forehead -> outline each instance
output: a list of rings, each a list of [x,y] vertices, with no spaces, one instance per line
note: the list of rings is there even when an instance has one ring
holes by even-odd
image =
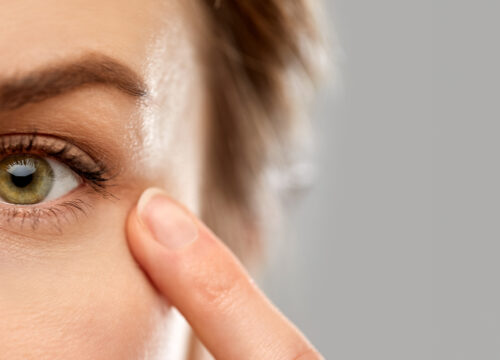
[[[151,44],[162,30],[181,21],[185,14],[182,10],[181,1],[173,0],[44,0],[7,0],[0,2],[0,48],[2,52],[0,59],[0,71],[5,73],[22,71],[41,66],[50,61],[58,60],[84,52],[100,52],[123,61],[138,71],[144,70],[146,56],[151,49]]]

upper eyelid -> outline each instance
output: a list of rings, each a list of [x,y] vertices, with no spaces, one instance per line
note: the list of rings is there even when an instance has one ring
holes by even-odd
[[[36,153],[42,156],[49,156],[61,161],[86,180],[86,179],[99,187],[103,188],[103,183],[109,180],[115,176],[102,161],[99,161],[78,146],[67,140],[62,138],[49,135],[33,133],[25,134],[6,134],[0,135],[0,156],[24,152]]]
[[[0,135],[0,155],[10,153],[37,150],[51,156],[58,157],[67,156],[68,152],[73,152],[75,156],[80,156],[85,158],[87,166],[92,167],[104,167],[101,163],[79,147],[64,139],[48,135],[38,134],[6,134],[4,135]]]

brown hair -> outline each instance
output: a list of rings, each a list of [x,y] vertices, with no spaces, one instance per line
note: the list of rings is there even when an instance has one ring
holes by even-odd
[[[279,160],[284,163],[294,129],[298,124],[295,90],[304,87],[304,82],[297,84],[297,80],[303,81],[313,78],[315,74],[317,53],[321,43],[317,24],[308,0],[202,0],[203,5],[206,9],[211,37],[206,48],[207,74],[212,106],[206,156],[202,216],[205,222],[241,257],[247,260],[260,252],[263,218],[270,214],[263,214],[261,209],[262,191],[270,188],[263,177],[270,165]]]

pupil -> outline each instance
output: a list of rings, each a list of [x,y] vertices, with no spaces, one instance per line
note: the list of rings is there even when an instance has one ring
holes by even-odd
[[[34,175],[36,171],[36,167],[32,164],[13,164],[8,170],[10,177],[11,181],[15,186],[19,188],[23,188],[29,185],[33,181]]]
[[[12,182],[16,187],[23,188],[27,186],[32,182],[33,178],[33,174],[29,174],[24,176],[18,176],[11,174],[11,180]]]

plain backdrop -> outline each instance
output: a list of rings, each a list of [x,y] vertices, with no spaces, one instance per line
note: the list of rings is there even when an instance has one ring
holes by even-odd
[[[316,184],[290,216],[288,236],[267,274],[266,291],[278,305],[309,337],[328,359],[500,360],[500,99],[499,1],[428,0],[411,1],[403,0],[327,0],[329,22],[335,26],[340,46],[338,83],[323,88],[314,112],[318,149],[315,158],[317,170]]]
[[[313,187],[289,215],[287,237],[274,258],[264,281],[264,290],[278,306],[310,339],[327,359],[381,359],[385,360],[460,359],[492,359],[493,343],[486,349],[478,346],[488,340],[477,340],[478,351],[475,356],[468,344],[480,338],[472,327],[479,325],[489,326],[498,335],[500,313],[489,299],[486,304],[496,318],[489,319],[486,312],[474,319],[473,310],[483,302],[469,303],[469,299],[455,298],[467,291],[460,289],[463,274],[469,286],[473,281],[461,261],[479,251],[475,245],[458,241],[463,247],[454,259],[446,259],[446,253],[455,242],[460,225],[449,216],[444,219],[433,213],[433,192],[452,201],[454,210],[470,205],[452,197],[450,190],[466,184],[464,178],[443,179],[440,187],[433,189],[433,166],[441,166],[442,158],[433,163],[433,140],[440,135],[433,107],[436,100],[444,107],[450,100],[434,93],[434,28],[441,20],[434,19],[455,9],[459,3],[443,4],[441,14],[435,2],[425,0],[413,1],[391,0],[326,0],[327,21],[336,34],[331,36],[337,69],[323,86],[313,110],[317,150],[314,157],[316,175]],[[443,240],[433,240],[433,221],[446,222],[451,231]],[[476,259],[483,270],[475,271],[495,280],[500,264],[489,270]],[[479,282],[471,286],[470,291],[486,290],[486,283]],[[461,82],[455,80],[453,85],[445,84],[457,92]],[[461,173],[473,181],[465,163]],[[444,66],[441,75],[457,65],[451,63]],[[498,359],[500,343],[498,336],[494,345]],[[498,257],[496,253],[484,253],[488,260]],[[451,124],[455,114],[445,114]],[[467,308],[468,315],[459,311],[462,306]],[[445,142],[436,140],[437,146],[442,147]],[[464,146],[457,139],[452,145]],[[455,110],[461,104],[449,104]],[[499,299],[499,292],[494,290],[495,299]],[[442,284],[451,288],[442,291]],[[463,190],[470,194],[467,185]]]

